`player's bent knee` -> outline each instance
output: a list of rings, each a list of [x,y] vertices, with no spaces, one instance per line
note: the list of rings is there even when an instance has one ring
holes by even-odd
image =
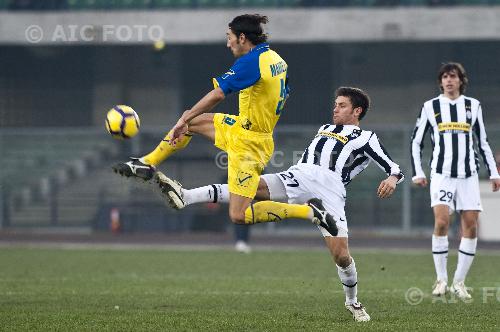
[[[235,224],[245,224],[245,213],[239,212],[230,211],[229,214],[231,221]]]
[[[192,133],[202,135],[210,139],[214,140],[215,134],[215,129],[213,124],[213,120],[214,114],[212,113],[206,113],[198,116],[191,120],[189,124],[188,130]]]
[[[255,197],[255,199],[260,201],[265,200],[269,200],[270,198],[270,194],[267,183],[261,178],[260,178],[257,190]]]

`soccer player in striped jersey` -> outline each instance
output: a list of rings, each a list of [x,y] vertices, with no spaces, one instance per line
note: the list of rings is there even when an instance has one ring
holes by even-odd
[[[448,229],[452,210],[460,211],[461,218],[462,236],[459,248],[459,255],[457,267],[450,290],[462,299],[471,299],[464,282],[476,252],[477,238],[477,225],[479,213],[482,209],[480,198],[478,181],[479,157],[474,148],[473,133],[477,139],[477,145],[488,170],[493,192],[500,190],[500,179],[486,134],[481,106],[478,100],[464,95],[468,80],[463,66],[459,63],[450,62],[442,65],[438,73],[438,83],[442,94],[424,103],[412,136],[411,151],[414,183],[422,187],[427,186],[428,182],[421,165],[421,154],[425,133],[430,130],[433,147],[431,166],[430,196],[435,219],[432,241],[432,249],[437,278],[432,294],[436,296],[444,295],[448,290],[447,260],[448,254]]]
[[[357,299],[357,273],[354,261],[349,252],[347,220],[345,214],[346,186],[373,161],[389,176],[380,183],[377,193],[380,198],[386,198],[392,195],[396,187],[404,178],[399,166],[392,161],[375,133],[360,129],[359,122],[369,109],[369,96],[359,88],[343,87],[336,90],[335,105],[333,111],[333,123],[321,126],[297,164],[282,173],[261,175],[255,199],[261,201],[252,205],[255,206],[271,201],[284,202],[291,204],[304,204],[313,199],[322,201],[327,212],[334,216],[339,234],[333,234],[323,227],[319,226],[321,232],[337,266],[338,273],[346,296],[345,306],[352,314],[355,321],[367,321],[371,319]],[[180,210],[190,204],[212,202],[228,202],[229,192],[227,184],[217,184],[186,190],[181,185],[158,172],[162,179],[160,186],[167,197],[171,206]],[[285,210],[276,210],[269,204],[263,212],[268,216],[266,220],[260,221],[250,218],[247,223],[271,221],[280,221],[289,217]]]

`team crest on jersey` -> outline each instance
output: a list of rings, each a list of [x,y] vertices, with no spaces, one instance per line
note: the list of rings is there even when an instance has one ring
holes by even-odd
[[[252,123],[249,119],[245,119],[242,123],[241,127],[242,126],[245,130],[250,130],[252,125]]]
[[[354,138],[352,139],[359,137],[361,134],[361,130],[355,129],[354,129],[352,133],[349,135],[347,136],[350,138]]]

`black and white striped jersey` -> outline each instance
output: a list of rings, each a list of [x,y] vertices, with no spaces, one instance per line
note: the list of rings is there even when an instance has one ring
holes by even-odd
[[[320,127],[317,134],[303,154],[299,163],[313,164],[330,170],[339,176],[344,185],[349,184],[353,178],[363,171],[369,164],[372,159],[387,175],[395,175],[399,177],[398,184],[405,178],[399,167],[390,157],[380,142],[376,134],[370,131],[365,131],[354,125],[337,125],[327,124]]]
[[[479,159],[478,154],[474,147],[472,132],[477,138],[477,145],[485,163],[491,179],[499,177],[492,152],[488,143],[480,104],[478,100],[462,95],[453,101],[442,95],[425,102],[412,135],[411,150],[413,178],[426,178],[421,163],[421,158],[423,146],[423,139],[426,133],[430,129],[433,148],[431,163],[431,173],[437,173],[454,178],[467,178],[476,173],[479,168]]]

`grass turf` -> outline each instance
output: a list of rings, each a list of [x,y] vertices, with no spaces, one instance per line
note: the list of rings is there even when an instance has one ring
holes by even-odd
[[[500,282],[498,266],[499,255],[480,253],[476,258],[467,282],[473,288],[473,302],[464,303],[449,296],[435,301],[430,295],[434,274],[432,258],[428,252],[382,251],[353,251],[359,278],[359,298],[371,316],[373,321],[366,323],[355,323],[344,307],[344,295],[334,266],[326,250],[288,251],[258,251],[248,255],[222,250],[201,251],[1,248],[0,256],[0,331],[30,330],[43,331],[134,331],[138,330],[157,331],[321,331],[339,330],[402,331],[428,330],[451,331],[498,331],[500,327]],[[417,291],[408,298],[404,296],[412,286],[422,290],[423,298]],[[450,272],[456,265],[456,256],[451,255],[449,262]],[[420,299],[420,304],[412,305],[408,302]]]

